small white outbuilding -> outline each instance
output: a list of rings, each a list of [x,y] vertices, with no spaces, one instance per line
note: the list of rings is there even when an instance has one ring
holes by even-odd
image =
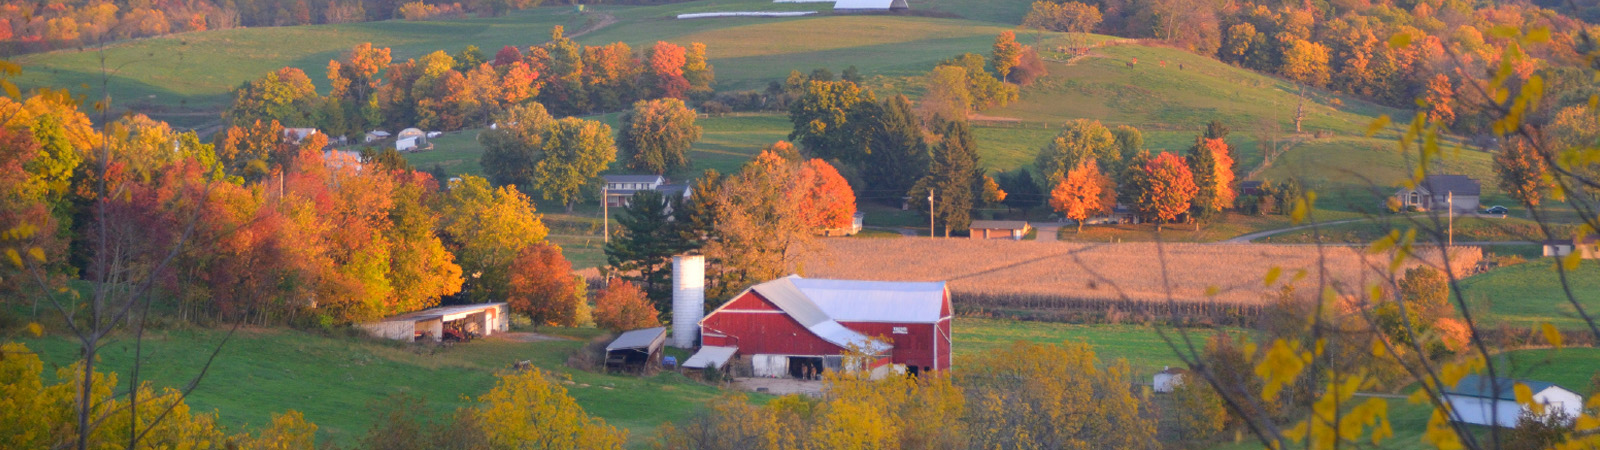
[[[444,306],[387,318],[378,321],[360,324],[361,328],[376,338],[411,341],[442,341],[447,335],[467,339],[506,332],[510,326],[506,303],[484,303],[477,304]]]
[[[839,0],[835,2],[834,11],[878,11],[905,10],[909,8],[906,0]]]
[[[1170,393],[1183,384],[1186,371],[1182,369],[1167,367],[1163,370],[1155,374],[1153,378],[1153,390],[1158,393]]]
[[[1500,378],[1493,379],[1469,374],[1453,387],[1443,391],[1442,397],[1459,416],[1457,420],[1464,423],[1479,425],[1493,425],[1506,428],[1515,427],[1521,414],[1531,408],[1517,403],[1515,389],[1516,384],[1526,385],[1532,394],[1531,400],[1535,403],[1545,405],[1547,413],[1557,410],[1565,411],[1569,417],[1577,417],[1581,411],[1583,400],[1578,394],[1554,384],[1546,382]]]

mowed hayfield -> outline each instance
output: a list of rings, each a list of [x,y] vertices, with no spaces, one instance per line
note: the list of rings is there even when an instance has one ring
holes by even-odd
[[[1307,271],[1306,278],[1297,282],[1303,292],[1318,292],[1318,273],[1326,270],[1328,283],[1337,282],[1349,286],[1365,286],[1378,281],[1389,260],[1387,255],[1373,255],[1356,248],[1241,244],[1124,243],[1102,244],[966,239],[903,238],[899,239],[826,239],[803,261],[803,275],[812,277],[894,281],[947,281],[952,294],[1017,294],[1080,300],[1127,300],[1145,302],[1179,301],[1230,304],[1261,304],[1298,271]],[[1482,255],[1477,248],[1459,248],[1452,261],[1456,267],[1472,267]],[[1263,280],[1274,266],[1284,275],[1269,287]],[[1439,258],[1437,251],[1418,250],[1433,265]],[[1422,264],[1422,260],[1411,260],[1406,265]]]
[[[1600,318],[1600,261],[1584,261],[1577,270],[1566,273],[1571,295],[1570,299],[1555,266],[1556,258],[1538,258],[1525,263],[1497,269],[1461,280],[1459,284],[1471,311],[1476,314],[1478,319],[1493,326],[1504,325],[1521,328],[1535,327],[1542,323],[1549,322],[1562,329],[1586,330],[1588,326],[1577,312],[1572,300],[1576,300],[1590,316]]]
[[[196,412],[216,412],[220,423],[233,432],[252,431],[269,422],[272,415],[294,408],[318,426],[318,442],[349,446],[366,433],[386,399],[399,392],[425,400],[427,413],[443,414],[465,405],[495,385],[494,374],[523,359],[571,381],[562,385],[586,411],[630,432],[630,448],[645,448],[659,423],[691,417],[705,402],[722,392],[717,387],[699,384],[673,372],[644,377],[602,374],[571,369],[563,365],[568,355],[605,332],[591,328],[541,328],[537,330],[556,339],[532,342],[493,338],[431,351],[403,344],[349,336],[332,336],[286,329],[243,328],[228,341],[188,401]],[[1103,362],[1126,358],[1143,380],[1163,366],[1179,364],[1153,327],[1125,325],[1073,325],[966,318],[955,320],[954,333],[957,368],[962,358],[1019,341],[1045,343],[1080,342],[1092,345]],[[226,330],[188,329],[151,331],[142,350],[149,362],[140,376],[158,387],[186,386],[226,334]],[[76,359],[76,347],[63,336],[20,339],[46,361],[46,379],[53,379],[54,369]],[[119,380],[126,382],[134,348],[124,337],[101,350],[99,370],[119,372]],[[751,401],[762,402],[772,397],[752,393]]]

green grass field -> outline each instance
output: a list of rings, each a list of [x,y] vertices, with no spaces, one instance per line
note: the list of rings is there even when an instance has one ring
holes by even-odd
[[[188,402],[197,411],[218,413],[219,421],[233,432],[252,430],[268,422],[272,414],[291,409],[300,411],[319,426],[319,440],[347,445],[360,438],[371,425],[375,403],[401,392],[425,399],[431,412],[440,415],[470,403],[494,384],[494,373],[519,360],[530,360],[537,366],[572,378],[566,389],[587,411],[631,432],[632,447],[642,446],[661,422],[689,416],[718,392],[716,388],[695,383],[673,373],[650,377],[616,376],[572,370],[563,365],[568,355],[601,332],[594,329],[540,329],[567,339],[541,342],[517,342],[498,339],[480,340],[431,353],[398,343],[376,341],[361,337],[325,336],[292,330],[244,328],[229,340]],[[1180,364],[1151,327],[1128,325],[1072,325],[985,319],[958,318],[955,323],[956,365],[964,357],[1002,347],[1016,340],[1046,343],[1085,342],[1093,345],[1102,361],[1125,357],[1134,367],[1136,376],[1145,377],[1164,366]],[[182,386],[195,376],[207,356],[226,334],[223,330],[188,329],[151,332],[142,351],[149,362],[142,376],[157,386]],[[50,336],[21,340],[45,359],[47,373],[76,359],[76,347],[64,337]],[[100,354],[100,371],[117,371],[126,382],[132,358],[132,343],[123,340],[106,347]]]
[[[1549,322],[1563,329],[1586,329],[1587,325],[1580,319],[1563,289],[1559,276],[1554,267],[1555,259],[1539,258],[1523,264],[1500,268],[1459,281],[1463,293],[1473,312],[1486,314],[1483,318],[1493,325],[1503,324],[1515,327],[1532,327],[1544,322]],[[1600,317],[1600,261],[1584,261],[1577,271],[1568,273],[1572,293],[1591,316]]]
[[[1424,215],[1408,216],[1379,216],[1358,222],[1329,225],[1318,230],[1322,242],[1343,243],[1369,243],[1386,235],[1392,230],[1399,230],[1403,233],[1410,229],[1418,229],[1419,240],[1425,240],[1424,231],[1438,230],[1442,236],[1451,227],[1447,218],[1441,217],[1436,225],[1432,217]],[[1493,242],[1522,241],[1538,242],[1544,240],[1537,223],[1531,220],[1514,217],[1463,216],[1454,218],[1454,239],[1458,242],[1472,242],[1476,241]],[[1264,238],[1259,242],[1286,243],[1312,243],[1318,239],[1309,229],[1282,233]],[[1553,224],[1552,229],[1558,234],[1570,235],[1570,225]]]

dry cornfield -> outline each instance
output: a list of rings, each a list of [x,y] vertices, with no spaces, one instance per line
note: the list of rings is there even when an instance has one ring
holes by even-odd
[[[805,259],[802,273],[809,277],[899,281],[946,281],[957,307],[1026,308],[1104,308],[1125,304],[1138,310],[1179,308],[1179,312],[1216,308],[1233,308],[1234,313],[1250,313],[1268,300],[1277,290],[1263,282],[1271,267],[1281,267],[1281,283],[1290,280],[1297,271],[1305,270],[1308,275],[1297,283],[1302,293],[1317,293],[1319,258],[1329,281],[1352,291],[1383,279],[1390,256],[1364,253],[1361,248],[1238,244],[1172,244],[1136,243],[1102,244],[992,240],[902,238],[898,239],[826,239]],[[1475,267],[1483,252],[1474,246],[1452,250],[1452,265],[1461,275]],[[1419,248],[1419,257],[1404,263],[1408,267],[1426,262],[1438,267],[1439,251]]]

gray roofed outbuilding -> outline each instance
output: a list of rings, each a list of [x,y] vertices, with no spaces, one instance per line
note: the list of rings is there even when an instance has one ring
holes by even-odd
[[[1514,386],[1519,383],[1525,385],[1530,389],[1530,393],[1536,394],[1553,387],[1560,388],[1560,386],[1549,382],[1509,379],[1511,378],[1499,378],[1497,383],[1491,383],[1491,378],[1474,375],[1469,375],[1464,377],[1453,387],[1445,391],[1445,394],[1472,397],[1516,401]]]
[[[738,351],[738,347],[704,346],[682,364],[682,367],[689,369],[702,369],[707,367],[718,368],[725,368],[727,363]]]
[[[666,327],[654,327],[629,331],[625,332],[606,347],[607,351],[638,349],[644,349],[647,353],[652,353],[660,349],[665,344]]]
[[[612,183],[645,183],[660,182],[664,178],[660,175],[631,175],[624,174],[620,175],[602,175],[604,181]]]
[[[1432,175],[1427,177],[1418,186],[1430,193],[1442,194],[1447,193],[1452,193],[1459,196],[1481,196],[1481,182],[1464,175]]]

